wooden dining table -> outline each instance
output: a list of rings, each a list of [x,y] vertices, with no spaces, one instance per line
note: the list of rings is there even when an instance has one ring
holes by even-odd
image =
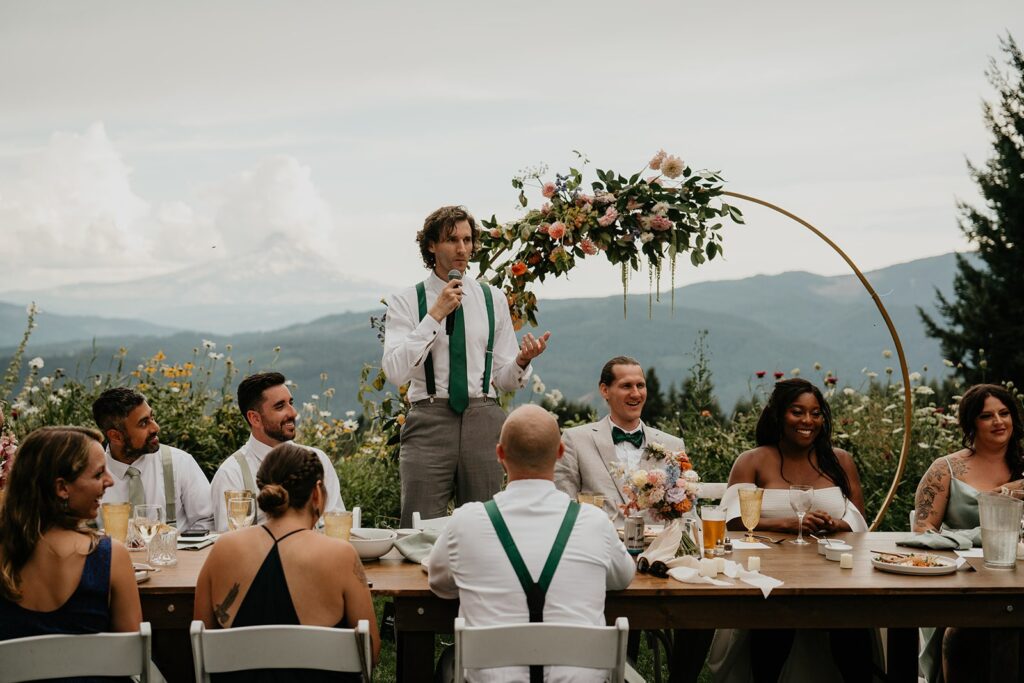
[[[727,586],[682,583],[673,579],[638,574],[627,589],[607,593],[605,615],[610,624],[619,616],[628,617],[632,629],[797,628],[801,629],[882,627],[887,629],[887,672],[891,681],[917,681],[918,628],[932,626],[980,627],[1002,629],[1024,627],[1024,561],[1014,570],[987,569],[980,558],[968,559],[969,568],[944,576],[909,576],[883,572],[871,567],[872,551],[909,552],[895,543],[908,533],[839,533],[835,537],[852,545],[853,569],[846,569],[818,554],[816,545],[799,546],[786,542],[749,550],[735,550],[728,558],[744,564],[751,554],[761,557],[761,573],[784,581],[766,599],[758,589],[734,580]],[[440,599],[431,593],[421,566],[394,558],[364,563],[373,595],[390,597],[394,601],[398,681],[419,681],[432,672],[435,633],[451,633],[459,602]],[[179,565],[158,572],[140,586],[144,617],[154,628],[154,660],[169,681],[191,681],[191,659],[188,641],[196,577],[208,551],[178,551]],[[1014,638],[1012,647],[1000,649],[997,681],[1018,680],[1019,646]],[[935,553],[955,558],[949,551]]]

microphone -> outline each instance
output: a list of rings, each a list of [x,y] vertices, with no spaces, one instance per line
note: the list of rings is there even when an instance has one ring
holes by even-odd
[[[446,335],[450,335],[454,332],[455,318],[455,313],[454,311],[446,317],[445,329]],[[462,279],[462,273],[456,269],[451,269],[448,273],[448,279],[449,281]]]

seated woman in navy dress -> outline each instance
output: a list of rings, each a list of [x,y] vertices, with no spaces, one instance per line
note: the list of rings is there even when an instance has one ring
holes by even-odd
[[[275,447],[264,459],[255,478],[260,490],[257,502],[266,515],[266,523],[228,533],[218,539],[199,574],[195,596],[194,618],[203,621],[208,629],[261,625],[307,625],[353,628],[361,618],[370,621],[373,659],[379,655],[380,643],[373,606],[361,561],[351,543],[319,534],[312,529],[322,515],[326,497],[323,468],[315,452],[289,442]],[[306,670],[279,670],[213,675],[216,681],[300,681],[339,680],[338,675]]]
[[[51,634],[78,634],[111,631],[138,631],[141,619],[140,600],[130,556],[122,544],[87,528],[84,523],[96,517],[104,490],[113,484],[107,469],[99,432],[75,427],[45,427],[32,432],[18,448],[0,515],[0,640]]]

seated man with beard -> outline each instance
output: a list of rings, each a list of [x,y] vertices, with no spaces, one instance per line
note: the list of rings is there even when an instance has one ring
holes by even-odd
[[[249,425],[251,434],[247,442],[221,464],[212,481],[212,501],[215,519],[215,531],[222,532],[228,529],[226,503],[224,496],[225,491],[248,490],[256,497],[258,492],[254,476],[266,456],[275,446],[292,440],[296,432],[296,411],[293,406],[294,400],[283,375],[276,372],[253,374],[240,382],[237,392],[239,410]],[[323,512],[345,509],[341,496],[338,476],[329,458],[320,449],[310,448],[318,455],[324,470],[324,486],[328,497]],[[257,510],[256,524],[265,520],[262,511]]]

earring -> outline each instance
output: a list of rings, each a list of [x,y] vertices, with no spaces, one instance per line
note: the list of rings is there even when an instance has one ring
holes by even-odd
[[[59,504],[62,512],[68,512],[69,506],[69,498],[59,497]]]

